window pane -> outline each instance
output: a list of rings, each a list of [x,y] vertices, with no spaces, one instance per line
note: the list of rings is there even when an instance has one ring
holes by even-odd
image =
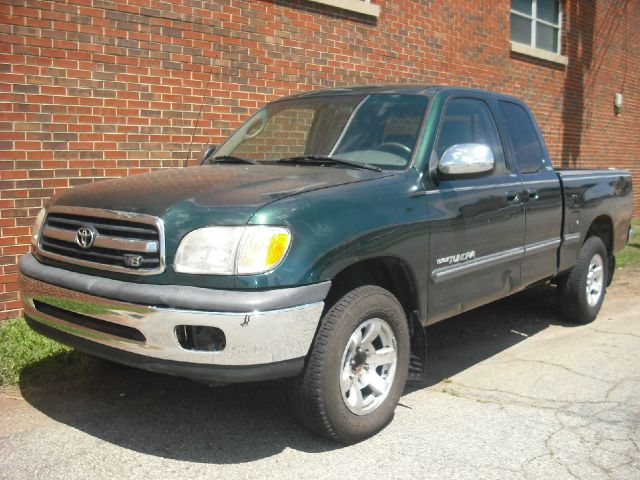
[[[530,45],[531,43],[531,20],[522,17],[516,14],[511,13],[511,32],[510,37],[512,41],[514,41]]]
[[[507,169],[502,146],[492,114],[487,106],[483,101],[475,99],[454,99],[448,103],[435,147],[435,153],[439,160],[447,149],[454,145],[469,143],[479,143],[487,146],[492,150],[496,164],[496,173],[504,173]]]
[[[393,168],[405,166],[410,158],[420,132],[420,128],[428,100],[422,96],[398,95],[371,95],[362,102],[348,124],[345,132],[332,154],[339,158]]]
[[[499,106],[505,121],[505,125],[511,139],[515,153],[515,159],[522,173],[531,173],[539,171],[542,165],[544,155],[542,146],[531,119],[525,110],[519,105],[509,102],[499,101]]]
[[[330,95],[314,97],[301,97],[272,103],[260,110],[244,124],[222,145],[213,158],[229,155],[260,161],[272,162],[281,158],[305,155],[335,155],[340,159],[351,160],[355,162],[375,164],[383,168],[396,169],[404,168],[410,159],[418,137],[428,101],[426,96],[380,94],[376,95]]]
[[[536,16],[541,19],[554,24],[559,24],[559,2],[556,0],[537,0],[537,12]]]
[[[550,27],[544,24],[537,22],[536,41],[536,47],[542,49],[555,53],[559,53],[558,50],[558,28]]]
[[[270,158],[278,158],[303,155],[305,151],[309,131],[313,122],[315,110],[311,108],[292,108],[279,111],[264,121],[256,122],[255,126],[250,126],[247,132],[247,139],[239,147],[234,150],[233,155],[254,160],[266,160]]]
[[[530,15],[532,14],[532,0],[511,0],[511,9]]]

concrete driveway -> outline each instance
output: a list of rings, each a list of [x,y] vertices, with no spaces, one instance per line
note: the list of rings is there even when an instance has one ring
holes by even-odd
[[[434,478],[442,479],[571,478],[640,479],[640,272],[619,272],[597,320],[589,326],[575,326],[564,323],[556,313],[549,289],[536,289],[428,328],[430,372],[426,383],[409,385],[392,422],[381,434],[357,445],[345,447],[319,440],[300,428],[289,415],[281,382],[211,388],[178,378],[166,377],[102,363],[88,377],[42,389],[30,387],[0,395],[0,477],[5,478],[258,478]]]

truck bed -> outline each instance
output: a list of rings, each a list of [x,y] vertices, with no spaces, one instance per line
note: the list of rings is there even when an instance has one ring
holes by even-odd
[[[563,245],[560,257],[560,271],[571,268],[576,263],[581,241],[591,233],[587,230],[594,224],[599,225],[601,219],[608,218],[609,225],[601,224],[612,233],[607,244],[610,254],[614,254],[625,246],[633,208],[631,173],[625,170],[611,169],[606,170],[588,169],[562,169],[555,169],[562,183],[564,202]]]

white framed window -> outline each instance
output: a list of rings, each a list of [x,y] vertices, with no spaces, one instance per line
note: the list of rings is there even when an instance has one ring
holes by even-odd
[[[522,53],[539,57],[566,64],[566,57],[561,57],[561,41],[562,7],[560,0],[511,0],[510,19],[510,37],[512,50]]]

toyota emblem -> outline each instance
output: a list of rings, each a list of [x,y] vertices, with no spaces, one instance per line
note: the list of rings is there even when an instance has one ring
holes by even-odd
[[[93,244],[98,234],[97,230],[92,226],[84,225],[77,229],[75,240],[78,245],[79,246],[84,249],[90,248]]]

